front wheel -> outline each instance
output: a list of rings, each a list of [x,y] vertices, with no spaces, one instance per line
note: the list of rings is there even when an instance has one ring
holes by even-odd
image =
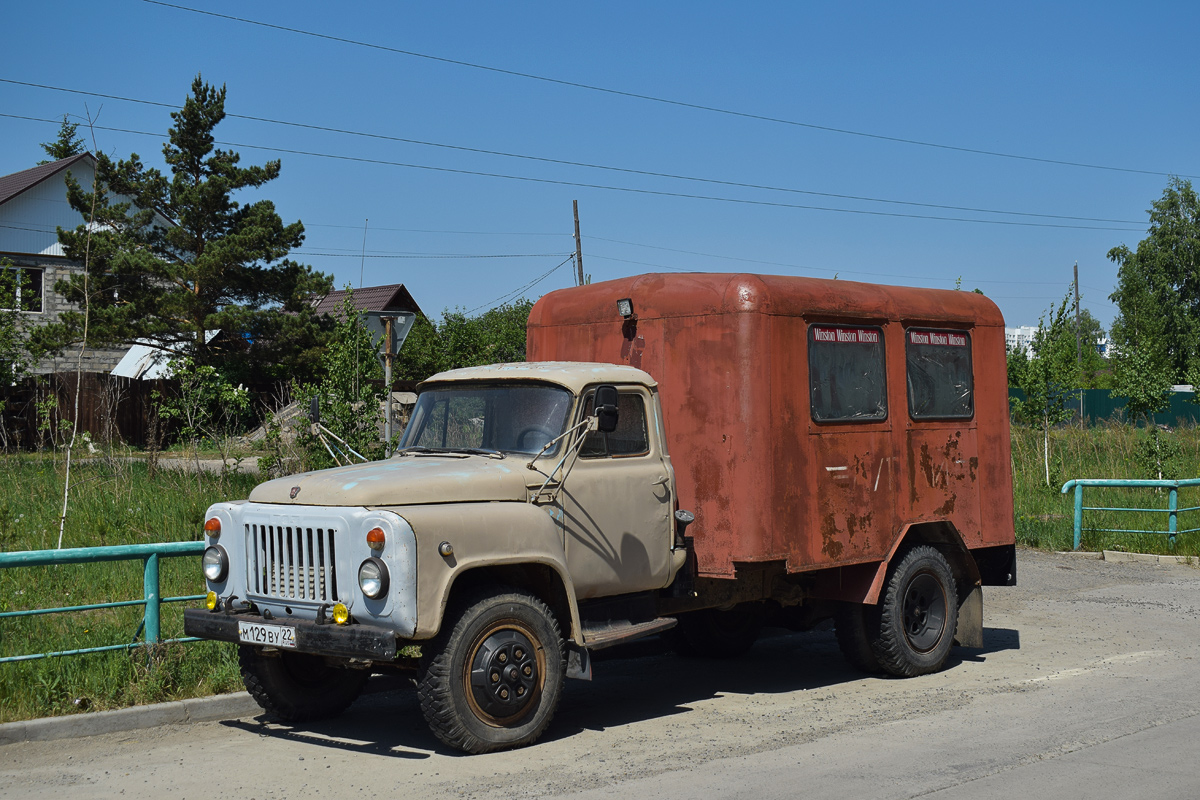
[[[239,645],[238,655],[241,674],[245,688],[264,710],[284,721],[295,722],[328,718],[341,714],[360,694],[369,676],[368,671],[339,668],[328,664],[323,657],[310,654],[282,651],[268,654],[251,645]]]
[[[495,589],[472,594],[458,608],[458,614],[446,618],[442,631],[423,651],[418,687],[421,710],[434,735],[448,746],[474,754],[532,744],[545,730],[557,709],[565,674],[565,650],[557,622],[546,605],[537,598],[515,590]]]
[[[949,564],[941,551],[926,545],[920,545],[909,550],[890,574],[880,606],[879,634],[871,646],[881,668],[894,675],[908,677],[936,672],[943,667],[951,649],[957,625],[958,611],[956,584]]]

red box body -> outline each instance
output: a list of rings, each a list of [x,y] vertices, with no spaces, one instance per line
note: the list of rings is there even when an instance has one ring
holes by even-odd
[[[590,361],[632,365],[646,371],[659,382],[668,447],[676,475],[679,505],[696,513],[691,528],[700,576],[733,578],[737,564],[783,561],[791,573],[884,560],[912,523],[950,522],[969,548],[1014,544],[1014,531],[1005,340],[1002,315],[992,301],[976,293],[876,285],[844,281],[761,275],[695,273],[646,275],[551,292],[536,303],[529,318],[527,356],[530,361]],[[817,422],[810,413],[809,328],[815,324],[825,337],[838,328],[882,330],[886,368],[887,418],[865,422]],[[969,419],[915,420],[909,412],[905,346],[910,329],[966,331],[970,334],[975,409]],[[635,317],[625,320],[618,314],[617,299],[631,298]]]

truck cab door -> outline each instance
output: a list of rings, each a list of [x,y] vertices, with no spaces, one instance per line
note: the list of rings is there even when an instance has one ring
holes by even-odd
[[[620,387],[617,429],[610,434],[597,431],[587,434],[576,463],[566,480],[559,498],[567,564],[580,600],[659,588],[670,582],[674,480],[669,461],[663,449],[661,423],[654,396],[643,387]],[[591,414],[594,392],[586,395],[582,415]]]

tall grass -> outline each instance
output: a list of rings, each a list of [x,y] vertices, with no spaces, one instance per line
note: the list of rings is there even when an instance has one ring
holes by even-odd
[[[1080,478],[1133,479],[1158,478],[1139,453],[1148,432],[1128,425],[1109,422],[1090,427],[1067,426],[1050,432],[1051,486],[1046,485],[1043,462],[1041,430],[1013,424],[1012,450],[1017,543],[1038,548],[1068,550],[1073,547],[1073,494],[1061,494],[1064,481]],[[1166,534],[1095,533],[1084,531],[1080,548],[1087,550],[1105,549],[1192,556],[1200,555],[1200,533],[1179,535],[1172,550]],[[1089,487],[1084,490],[1084,506],[1167,509],[1168,496],[1166,490],[1102,488]],[[1168,520],[1166,513],[1084,511],[1083,527],[1167,531]],[[1163,476],[1174,478],[1200,478],[1200,429],[1188,426],[1169,434],[1182,448],[1178,474]],[[1200,506],[1200,487],[1179,490],[1178,507]],[[1200,510],[1179,514],[1179,530],[1200,526]]]
[[[215,642],[202,642],[0,664],[0,721],[4,721],[184,698],[235,690],[240,687],[234,646]],[[205,508],[217,500],[245,497],[257,479],[246,475],[200,476],[162,469],[151,479],[144,464],[109,460],[76,463],[63,547],[76,547],[197,540]],[[139,561],[0,569],[0,612],[141,599],[143,562]],[[0,495],[0,549],[7,551],[47,549],[56,545],[63,480],[61,466],[46,458],[27,456],[0,456],[7,491]],[[0,657],[122,644],[134,641],[142,619],[142,606],[0,620]],[[169,558],[160,560],[160,590],[163,598],[203,594],[204,584],[196,558]],[[182,637],[182,603],[163,605],[162,638]]]

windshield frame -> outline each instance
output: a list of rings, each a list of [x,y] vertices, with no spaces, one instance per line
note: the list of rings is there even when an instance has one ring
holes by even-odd
[[[488,380],[484,381],[451,381],[434,383],[422,386],[410,419],[400,439],[398,452],[459,453],[481,453],[488,452],[532,457],[538,455],[545,443],[565,432],[568,424],[574,417],[578,401],[577,395],[566,387],[554,382],[531,380]],[[423,442],[429,425],[441,423],[442,427],[441,442],[446,443],[450,415],[437,412],[437,406],[445,398],[456,394],[464,398],[475,397],[483,401],[481,438],[475,445],[449,446],[433,446]],[[542,390],[546,392],[543,404],[549,406],[546,410],[559,416],[557,428],[545,420],[531,420],[518,431],[512,429],[517,426],[495,427],[500,420],[495,404],[508,390]],[[531,429],[552,432],[553,436],[526,435]],[[563,445],[560,441],[542,455],[557,454]],[[511,439],[497,441],[497,434],[503,437],[506,432]],[[518,439],[524,436],[527,440],[523,445]],[[555,394],[559,400],[551,400]]]

